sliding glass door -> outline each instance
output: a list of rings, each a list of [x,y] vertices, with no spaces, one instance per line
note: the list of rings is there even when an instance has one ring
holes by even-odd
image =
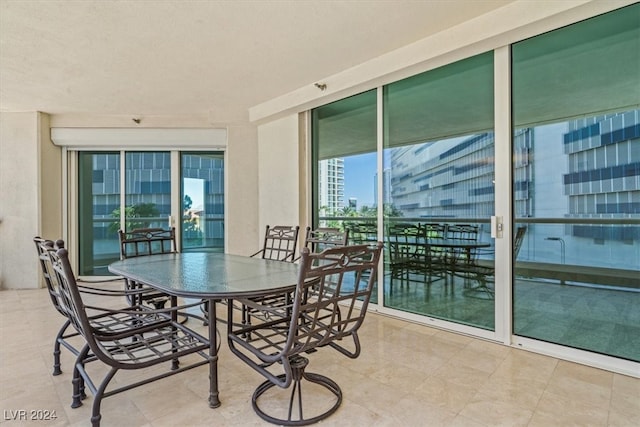
[[[515,264],[513,330],[516,335],[633,360],[640,362],[640,199],[640,5],[636,4],[608,14],[590,19],[513,45],[514,171],[513,194],[517,228],[525,231]]]
[[[377,210],[378,200],[377,175],[377,147],[376,124],[377,96],[374,90],[323,106],[314,110],[312,115],[314,196],[313,201],[313,227],[333,227],[349,233],[349,243],[356,244],[367,242],[375,242],[378,238]],[[376,303],[378,289],[376,284],[371,302]]]
[[[169,152],[125,152],[125,194],[124,229],[128,231],[139,228],[168,228],[172,205],[171,192],[171,158]],[[123,215],[117,208],[112,214],[117,218]]]
[[[376,91],[370,91],[314,109],[312,117],[314,184],[314,226],[341,228],[349,232],[349,242],[353,244],[383,240],[386,244],[383,280],[377,281],[385,293],[382,301],[377,288],[376,301],[390,308],[490,330],[494,329],[493,243],[489,231],[490,217],[494,214],[493,53],[488,53],[388,85],[382,89],[383,97]],[[382,153],[378,146],[378,112],[381,107],[384,112],[383,120],[384,136]],[[436,249],[435,233],[442,237]],[[378,160],[381,155],[383,168],[378,171]],[[481,258],[482,268],[472,268]],[[383,216],[383,224],[378,223],[379,214]]]
[[[182,251],[213,251],[224,252],[224,156],[220,153],[197,153],[180,153],[182,215],[181,222]]]
[[[110,263],[119,259],[119,243],[117,231],[120,227],[121,193],[121,157],[119,152],[78,152],[78,239],[79,253],[78,259],[79,265],[78,274],[82,276],[103,275],[109,275],[107,268]]]
[[[385,257],[378,292],[379,310],[416,320],[488,338],[556,353],[564,351],[586,358],[578,349],[636,362],[640,361],[640,184],[640,4],[634,4],[606,14],[384,85],[380,88],[312,110],[314,226],[346,226],[357,221],[351,242],[385,240]],[[372,205],[359,202],[366,198],[349,189],[353,183],[376,194]],[[499,232],[500,218],[509,233]]]
[[[220,153],[203,152],[183,153],[176,152],[175,156],[169,151],[94,152],[80,151],[78,155],[78,231],[79,275],[109,275],[107,268],[110,263],[119,259],[119,245],[118,230],[122,228],[126,230],[153,227],[166,228],[175,225],[174,212],[181,212],[180,224],[177,228],[180,250],[205,250],[224,251],[224,155]],[[174,182],[174,176],[180,176],[180,182]],[[180,170],[182,174],[174,174],[172,170]]]
[[[385,175],[384,200],[385,239],[388,244],[385,280],[385,306],[404,311],[490,330],[495,327],[494,312],[493,243],[489,227],[494,208],[493,57],[493,53],[489,52],[387,85],[384,89],[384,171]]]

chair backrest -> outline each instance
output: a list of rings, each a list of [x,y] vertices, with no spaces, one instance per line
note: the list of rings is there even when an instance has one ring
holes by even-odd
[[[468,241],[477,241],[478,237],[478,226],[474,225],[466,224],[448,224],[446,233],[447,239],[463,240]]]
[[[175,234],[175,227],[169,229],[155,228],[143,228],[126,231],[120,230],[118,231],[120,243],[120,253],[121,259],[165,253],[173,253],[177,252]]]
[[[55,275],[55,280],[58,285],[59,302],[65,314],[75,329],[86,339],[92,335],[87,333],[91,330],[83,301],[82,301],[76,280],[69,261],[67,249],[58,249],[50,248],[46,250],[50,261],[53,274]],[[95,344],[89,343],[94,351]]]
[[[423,231],[425,238],[427,242],[432,241],[439,241],[443,240],[447,238],[447,224],[439,223],[424,223],[419,225]]]
[[[338,228],[328,227],[320,227],[313,230],[307,226],[304,247],[309,248],[311,252],[321,252],[327,248],[331,247],[347,245],[349,233],[349,230],[342,231]]]
[[[60,248],[64,247],[64,241],[59,241],[55,243],[53,241],[44,239],[40,237],[35,237],[33,240],[35,244],[43,277],[53,304],[56,310],[66,318],[67,314],[60,296],[58,281],[52,266],[48,251],[53,250],[56,246]]]
[[[377,225],[373,222],[345,222],[345,228],[349,234],[349,245],[374,244],[377,242]]]
[[[522,245],[527,228],[526,226],[518,226],[516,230],[516,233],[514,239],[514,260],[517,259],[520,249]]]
[[[377,275],[378,263],[383,245],[379,241],[376,246],[365,245],[347,246],[329,248],[320,253],[311,253],[308,248],[303,248],[297,286],[291,313],[291,319],[288,334],[288,345],[285,349],[287,357],[301,353],[317,347],[328,345],[351,358],[357,357],[361,351],[357,333],[364,319]],[[349,336],[353,338],[355,346],[353,350],[343,346],[342,339]]]
[[[293,262],[295,258],[299,231],[299,226],[277,226],[271,227],[267,225],[262,249],[251,256],[254,257],[259,256],[264,259]]]
[[[397,223],[390,226],[387,233],[389,254],[391,262],[395,260],[403,260],[405,256],[416,254],[419,249],[424,243],[420,226],[416,224],[406,223]]]

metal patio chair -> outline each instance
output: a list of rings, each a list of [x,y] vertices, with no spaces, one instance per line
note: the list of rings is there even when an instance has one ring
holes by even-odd
[[[478,238],[478,226],[469,224],[448,224],[446,231],[446,239],[448,240],[464,242],[477,242]],[[451,264],[451,268],[455,270],[459,264],[465,265],[474,263],[476,251],[466,251],[455,247],[449,249],[448,260],[449,264]]]
[[[48,253],[51,250],[64,248],[64,240],[53,241],[36,236],[33,240],[35,244],[41,270],[50,298],[54,307],[65,319],[56,336],[54,342],[53,361],[53,370],[52,375],[56,376],[62,374],[60,358],[62,346],[76,356],[80,353],[77,346],[72,343],[74,337],[79,337],[80,335],[77,331],[69,327],[71,326],[65,306],[60,293],[60,289],[57,278],[54,272]],[[109,289],[105,287],[91,286],[109,282],[119,282],[119,279],[113,279],[94,281],[82,281],[77,278],[79,292],[87,294],[109,296],[114,297],[131,298],[132,294],[121,290]],[[146,291],[136,291],[134,298]]]
[[[459,267],[455,274],[466,279],[470,279],[475,280],[478,284],[477,286],[467,289],[467,294],[476,296],[484,294],[490,298],[494,298],[494,289],[488,285],[493,281],[493,276],[495,276],[495,260],[486,260],[478,258],[471,263]],[[527,230],[527,226],[518,226],[514,236],[513,255],[514,263],[517,258],[523,242]],[[493,249],[482,252],[482,256],[493,255],[494,251]]]
[[[388,245],[387,249],[389,270],[390,274],[390,293],[393,294],[394,283],[395,279],[400,280],[402,286],[410,281],[410,275],[416,270],[420,248],[418,239],[420,230],[418,225],[407,223],[396,223],[389,226],[387,233],[387,241]]]
[[[336,227],[321,227],[314,229],[307,227],[306,229],[305,236],[304,247],[309,248],[312,253],[317,252],[321,252],[325,249],[330,247],[343,246],[348,245],[349,234],[349,230],[345,230],[343,231]],[[300,260],[300,256],[298,256],[295,260],[296,261]]]
[[[272,226],[267,225],[262,249],[249,256],[258,257],[264,259],[288,262],[294,262],[298,259],[295,258],[299,232],[299,226]],[[284,305],[289,303],[292,296],[288,293],[272,295],[256,298],[256,300],[268,301],[272,304],[279,304]],[[258,315],[258,313],[254,313],[249,306],[242,306],[242,324],[249,324],[251,321],[251,316]]]
[[[262,248],[250,257],[258,257],[265,259],[293,262],[296,254],[296,249],[298,241],[299,226],[276,226],[272,227],[267,224]]]
[[[148,256],[171,253],[177,253],[175,226],[168,229],[158,228],[141,228],[128,231],[119,230],[120,252],[121,259]],[[134,281],[127,279],[123,279],[125,282],[125,288],[135,290],[144,289],[148,291],[140,294],[141,300],[130,302],[133,304],[150,304],[156,308],[163,308],[170,299],[169,295],[159,292]],[[206,323],[205,315],[201,316],[190,312],[180,312],[179,314],[183,322],[187,321],[190,316]],[[206,302],[202,301],[201,311],[205,314]]]
[[[210,354],[210,344],[208,339],[181,324],[177,320],[177,310],[188,308],[186,306],[163,309],[154,309],[149,306],[140,304],[128,305],[121,309],[115,309],[102,298],[98,305],[92,305],[80,291],[70,265],[67,249],[49,249],[47,253],[59,286],[59,298],[70,323],[86,342],[76,358],[73,377],[72,409],[81,406],[86,384],[94,396],[91,421],[93,427],[99,427],[101,419],[101,403],[104,398],[156,380],[180,373],[209,363],[210,395],[213,390],[213,366],[210,362],[216,357]],[[130,370],[146,368],[165,363],[168,369],[163,372],[154,372],[140,380],[110,388],[111,381],[120,370]],[[109,369],[98,385],[94,383],[87,369],[88,362],[96,363],[103,362]],[[183,358],[197,353],[201,358]]]
[[[375,222],[369,221],[345,221],[344,226],[349,233],[349,245],[374,244],[377,242],[377,226]]]
[[[309,248],[311,252],[321,252],[328,247],[343,246],[347,245],[349,237],[349,230],[345,230],[343,231],[335,227],[321,227],[314,229],[307,227],[306,232],[304,247]]]
[[[118,230],[119,241],[120,245],[120,258],[124,259],[143,256],[149,256],[157,254],[173,253],[177,252],[175,236],[175,227],[169,229],[155,228],[143,228],[135,229],[130,231]],[[132,306],[138,303],[147,303],[152,305],[156,308],[162,308],[169,299],[168,295],[155,291],[156,292],[146,293],[141,301],[131,301]],[[132,280],[124,279],[126,289],[140,289],[144,286]]]
[[[307,425],[325,419],[337,410],[342,401],[342,392],[337,383],[323,375],[306,372],[305,368],[310,360],[302,354],[310,354],[322,347],[330,347],[351,358],[359,357],[361,348],[357,332],[364,320],[377,273],[378,263],[383,245],[379,241],[376,246],[360,245],[329,248],[320,253],[314,253],[303,247],[298,281],[293,299],[289,305],[272,305],[267,301],[248,299],[238,301],[263,315],[251,325],[239,325],[232,321],[234,314],[233,304],[228,306],[228,345],[232,352],[267,379],[253,392],[252,403],[253,409],[263,420],[280,425]],[[305,380],[314,384],[331,399],[327,408],[318,411],[308,410],[310,400],[317,402],[315,394],[303,396],[302,384]],[[278,388],[290,390],[288,409],[275,404],[265,406],[261,402],[274,398]],[[266,406],[276,411],[283,410],[281,414],[267,413]]]

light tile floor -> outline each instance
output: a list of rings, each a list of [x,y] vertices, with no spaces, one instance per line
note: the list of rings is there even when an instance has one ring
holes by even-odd
[[[337,381],[343,389],[344,399],[340,410],[320,425],[336,426],[640,426],[640,379],[633,378],[374,314],[369,314],[361,331],[363,350],[359,359],[352,360],[326,348],[310,355],[309,371],[323,373]],[[52,340],[63,320],[51,305],[47,292],[43,290],[0,291],[0,424],[4,426],[89,426],[91,396],[81,408],[70,409],[72,356],[63,350],[63,375],[52,376]],[[220,354],[219,375],[222,407],[210,410],[207,403],[207,368],[202,367],[105,399],[102,406],[102,426],[249,426],[270,425],[258,419],[251,407],[251,394],[262,378],[232,355],[223,343]],[[49,421],[21,421],[13,419],[24,409],[28,418],[33,410],[55,411],[57,419]],[[199,327],[197,321],[189,320],[191,327]]]

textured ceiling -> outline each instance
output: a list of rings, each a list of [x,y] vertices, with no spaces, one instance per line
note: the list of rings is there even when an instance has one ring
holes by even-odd
[[[168,0],[115,1],[0,0],[0,111],[41,111],[53,114],[69,113],[103,115],[208,115],[213,123],[247,122],[250,107],[324,78],[507,4],[508,0],[435,0],[283,1],[175,1]]]

